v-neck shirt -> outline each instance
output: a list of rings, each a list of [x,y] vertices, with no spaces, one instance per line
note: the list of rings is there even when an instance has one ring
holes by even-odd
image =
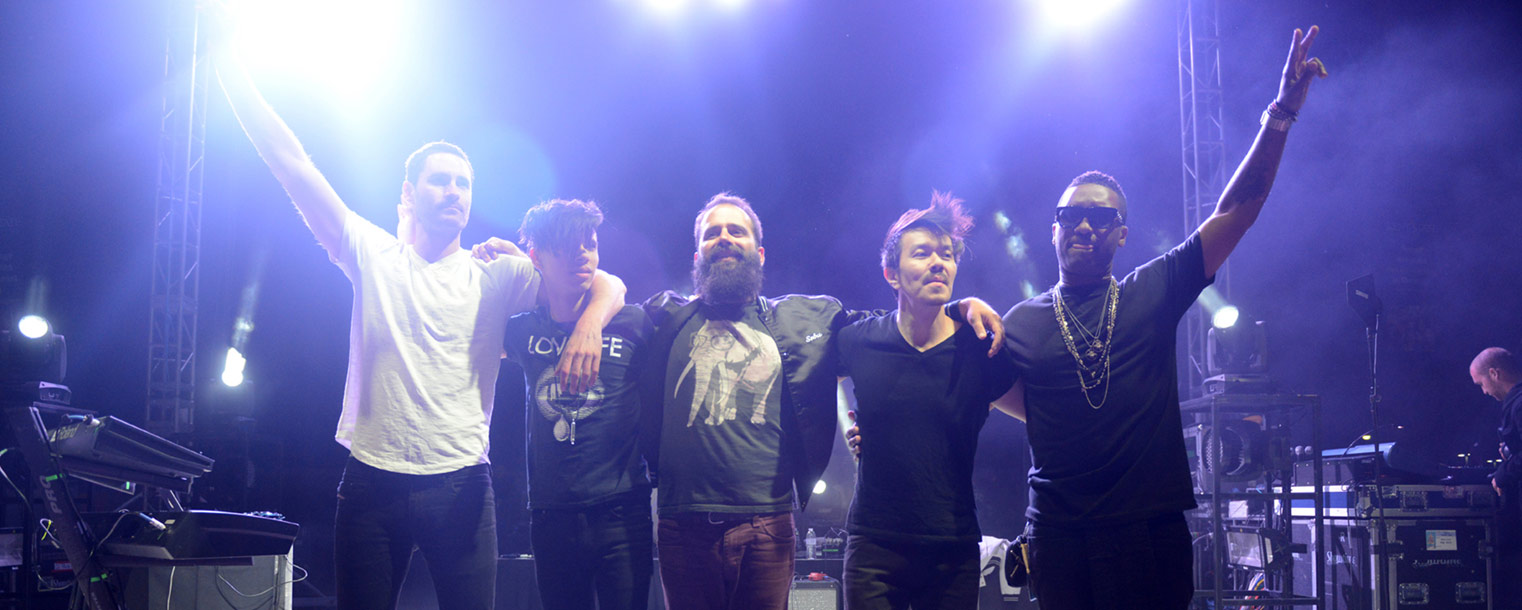
[[[989,416],[989,404],[1009,390],[1016,378],[1016,369],[1007,349],[988,357],[989,340],[977,338],[968,324],[962,324],[950,337],[921,352],[901,335],[893,312],[856,322],[841,331],[839,341],[842,374],[852,377],[858,421],[864,440],[847,526],[850,533],[909,542],[948,542],[980,539],[972,485],[972,473],[979,432]]]

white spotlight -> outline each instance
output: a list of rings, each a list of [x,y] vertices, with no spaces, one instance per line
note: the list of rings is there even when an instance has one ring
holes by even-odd
[[[371,101],[374,89],[393,72],[405,71],[396,65],[396,57],[406,57],[407,50],[399,48],[407,42],[408,3],[401,0],[237,0],[230,8],[237,22],[235,45],[253,72],[275,74],[294,79],[303,87],[323,87],[325,96],[338,96],[348,105]]]
[[[24,316],[18,321],[18,330],[24,336],[30,339],[37,339],[47,335],[50,331],[50,326],[47,320],[41,316],[32,314]]]
[[[1225,329],[1234,326],[1238,321],[1240,314],[1239,310],[1235,306],[1227,305],[1215,311],[1212,317],[1212,325],[1218,329]]]
[[[644,4],[655,13],[666,15],[675,15],[685,10],[690,3],[689,0],[645,0]]]
[[[826,491],[827,487],[825,481],[821,479],[817,481],[813,488],[812,493],[816,495],[822,494]]]
[[[1048,22],[1063,28],[1074,28],[1100,21],[1126,2],[1126,0],[1033,0]]]
[[[244,380],[244,371],[246,364],[246,360],[242,354],[235,348],[229,348],[227,354],[226,363],[223,371],[221,375],[221,379],[224,384],[230,387],[236,387],[242,384]]]

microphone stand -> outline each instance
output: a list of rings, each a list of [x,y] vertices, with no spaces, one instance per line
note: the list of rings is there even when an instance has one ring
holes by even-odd
[[[1374,610],[1385,610],[1389,602],[1390,592],[1387,554],[1385,513],[1382,474],[1382,463],[1385,457],[1380,443],[1378,409],[1381,398],[1378,381],[1378,345],[1380,313],[1375,312],[1370,325],[1366,327],[1366,338],[1369,354],[1369,364],[1370,385],[1369,398],[1371,425],[1370,439],[1373,444],[1374,480],[1374,535],[1375,581],[1379,587],[1371,589],[1378,601]]]

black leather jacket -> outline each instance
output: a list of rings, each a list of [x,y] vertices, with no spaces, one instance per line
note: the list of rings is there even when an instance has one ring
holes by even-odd
[[[759,298],[760,319],[776,343],[782,360],[782,458],[794,481],[794,495],[800,507],[805,507],[814,486],[825,470],[838,435],[836,391],[839,366],[835,338],[836,332],[853,322],[868,316],[869,312],[846,311],[838,300],[827,296],[788,295],[776,298]],[[698,301],[667,290],[650,298],[642,306],[656,328],[641,357],[639,380],[642,400],[641,437],[648,464],[655,479],[666,390],[665,384],[669,357],[677,335],[698,309]]]

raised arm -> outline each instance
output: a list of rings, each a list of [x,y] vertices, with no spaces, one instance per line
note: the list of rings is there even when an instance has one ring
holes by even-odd
[[[1268,112],[1270,119],[1264,122],[1249,152],[1227,185],[1213,214],[1198,229],[1201,236],[1206,277],[1214,276],[1259,214],[1273,184],[1284,149],[1289,126],[1296,118],[1305,101],[1311,80],[1328,75],[1319,58],[1308,58],[1311,45],[1320,29],[1313,25],[1308,32],[1294,31],[1288,59],[1284,69],[1278,94]]]
[[[330,252],[336,252],[342,238],[343,222],[349,210],[327,180],[317,169],[294,134],[263,98],[244,68],[230,51],[219,54],[216,64],[218,78],[237,119],[257,151],[290,197],[308,226],[321,245]]]
[[[578,394],[592,388],[596,383],[602,352],[602,329],[608,324],[624,305],[626,288],[621,279],[599,269],[594,277],[586,307],[571,333],[556,369],[556,375],[561,387],[572,394]]]

